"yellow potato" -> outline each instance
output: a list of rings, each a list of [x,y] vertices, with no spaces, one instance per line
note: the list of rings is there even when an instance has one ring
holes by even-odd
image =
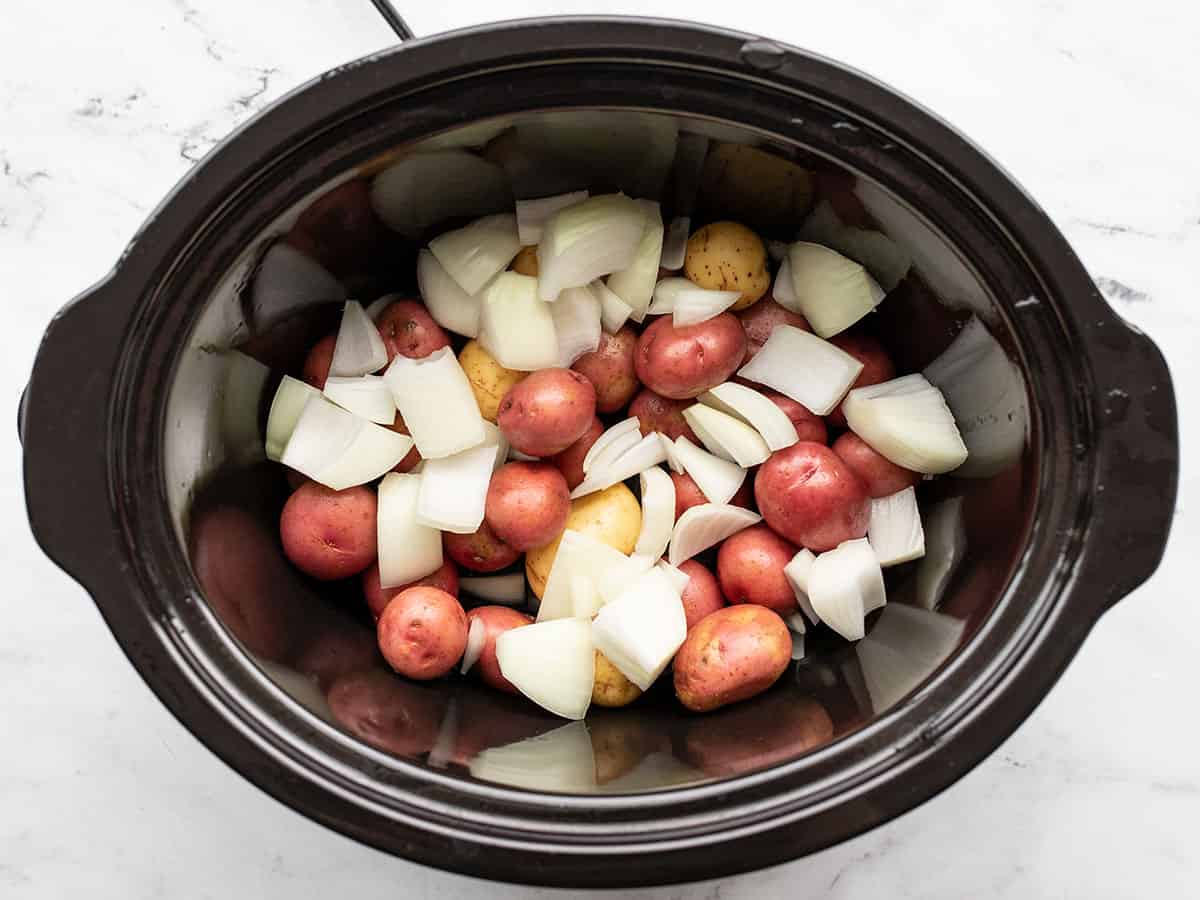
[[[736,311],[750,306],[764,296],[772,281],[768,270],[766,248],[760,237],[746,226],[730,221],[721,221],[704,226],[688,240],[685,259],[685,273],[688,279],[705,289],[741,292],[741,296],[731,308]]]
[[[539,272],[536,246],[527,246],[522,248],[510,265],[510,269],[516,273],[532,277],[537,277]]]
[[[797,228],[813,202],[813,180],[810,172],[793,162],[757,148],[736,144],[716,144],[709,152],[701,177],[701,198],[704,208],[718,214],[753,223],[757,226]]]
[[[592,702],[602,707],[621,707],[630,704],[640,696],[643,691],[634,684],[598,650],[595,650],[595,673]]]
[[[463,348],[458,357],[461,366],[469,382],[482,416],[488,421],[496,423],[500,403],[509,390],[524,378],[528,373],[506,369],[499,364],[477,341],[471,340]]]
[[[632,553],[641,528],[641,508],[633,493],[621,482],[602,491],[592,493],[572,501],[564,530],[569,529],[588,535],[626,554]],[[526,552],[526,572],[529,585],[537,597],[541,598],[561,540],[561,534],[550,543]]]

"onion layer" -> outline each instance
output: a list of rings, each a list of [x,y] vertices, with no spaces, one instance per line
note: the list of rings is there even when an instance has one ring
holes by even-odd
[[[761,521],[761,516],[743,508],[730,505],[709,503],[690,507],[678,519],[672,536],[668,558],[671,565],[676,566],[742,530]]]
[[[918,373],[850,391],[842,405],[849,427],[875,450],[897,465],[925,474],[938,474],[954,470],[968,458],[968,452],[956,425],[955,420],[940,391]]]
[[[513,272],[503,272],[487,287],[482,296],[480,343],[503,367],[519,371],[532,371],[558,366],[559,344],[551,307],[537,299],[538,279]]]
[[[338,407],[321,397],[314,397],[307,403],[297,421],[280,460],[285,465],[334,490],[341,490],[374,480],[390,470],[406,456],[412,446],[412,439],[356,416]]]
[[[387,588],[411,583],[433,573],[443,565],[441,534],[438,530],[418,523],[416,515],[421,482],[421,475],[389,473],[380,484],[378,494],[377,532],[381,586]]]
[[[542,240],[538,247],[538,293],[542,300],[554,301],[564,288],[584,286],[598,278],[629,267],[635,259],[645,226],[645,216],[637,201],[623,195],[596,196],[558,212],[547,222]]]
[[[423,248],[418,255],[417,274],[420,294],[432,318],[444,328],[467,337],[477,337],[479,332],[480,314],[480,297],[465,292],[450,276],[429,250]]]
[[[826,247],[816,244],[797,242],[791,246],[788,258],[795,304],[791,309],[805,317],[818,335],[826,339],[843,331],[874,309],[884,297],[884,292],[861,265]]]
[[[430,241],[429,250],[455,282],[468,294],[475,295],[499,273],[505,269],[520,250],[521,245],[517,235],[515,216],[507,213],[483,217],[462,228],[442,234]]]
[[[816,415],[826,415],[836,407],[862,370],[864,364],[827,341],[791,325],[780,325],[773,330],[761,349],[738,373],[743,378],[772,388],[800,403]]]
[[[397,354],[384,376],[399,410],[422,457],[428,459],[446,457],[485,442],[487,433],[470,385],[451,348],[444,347],[421,359],[411,359]]]
[[[594,655],[591,623],[584,619],[564,618],[551,621],[542,621],[506,631],[496,639],[496,654],[501,674],[526,697],[554,714],[570,719],[583,719],[590,704],[594,681]]]

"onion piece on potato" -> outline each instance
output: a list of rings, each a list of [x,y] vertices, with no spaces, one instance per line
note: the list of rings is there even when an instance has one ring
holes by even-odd
[[[744,468],[748,468],[764,462],[771,455],[771,450],[758,432],[740,419],[699,402],[683,411],[684,418],[709,451]]]
[[[594,653],[590,622],[584,619],[562,618],[509,629],[496,640],[496,655],[502,675],[526,697],[554,714],[570,719],[582,719],[590,705],[594,680]]]
[[[651,568],[626,587],[621,595],[604,606],[597,615],[591,628],[594,644],[616,668],[643,691],[648,689],[670,662],[686,637],[687,631],[686,618],[676,583],[661,569]]]
[[[739,419],[755,429],[762,438],[771,452],[786,448],[798,441],[798,435],[794,424],[777,404],[763,394],[748,387],[734,382],[725,382],[702,394],[699,399],[704,404]]]
[[[720,458],[697,447],[682,435],[673,442],[676,457],[684,471],[690,476],[707,499],[714,504],[724,504],[729,502],[741,487],[746,477],[747,470],[731,461]]]
[[[631,316],[636,322],[644,319],[654,290],[661,262],[664,236],[664,228],[658,203],[646,200],[638,200],[644,216],[644,227],[632,263],[627,267],[614,273],[608,278],[607,287],[632,308]]]
[[[387,365],[388,359],[387,349],[377,327],[357,301],[347,301],[344,307],[328,375],[348,377],[365,375],[376,371]]]
[[[560,293],[558,300],[550,305],[559,351],[558,366],[568,368],[580,357],[597,349],[600,343],[602,331],[602,318],[600,301],[588,287],[568,288]]]
[[[286,374],[282,379],[271,404],[268,416],[265,445],[267,458],[273,461],[279,461],[306,404],[312,399],[321,397],[321,392],[307,383]]]
[[[634,553],[645,555],[657,560],[666,551],[673,530],[675,514],[675,487],[671,478],[662,468],[652,467],[640,473],[640,498],[642,510],[642,524]]]
[[[563,534],[547,578],[537,616],[539,622],[566,617],[574,615],[571,591],[572,579],[581,576],[597,581],[607,572],[624,566],[630,557],[595,538],[569,528]]]
[[[431,574],[443,565],[441,533],[436,529],[423,525],[417,521],[417,507],[422,475],[389,473],[380,484],[378,494],[377,529],[380,579],[380,587],[387,588],[409,584]]]
[[[511,272],[503,272],[483,291],[479,342],[504,368],[527,372],[558,366],[560,350],[554,318],[550,306],[540,301],[537,295],[539,279]]]
[[[444,531],[461,534],[472,534],[478,530],[483,521],[488,487],[495,468],[499,447],[493,444],[481,445],[449,456],[425,460],[421,475],[421,487],[417,509],[417,522]]]
[[[668,554],[670,564],[676,566],[742,530],[761,521],[761,516],[744,508],[725,504],[706,503],[686,509],[675,525]]]
[[[427,460],[449,456],[483,443],[487,436],[482,417],[469,382],[451,347],[444,347],[421,359],[413,359],[397,354],[384,375],[399,411],[422,457]]]
[[[419,291],[432,318],[445,329],[473,338],[479,334],[481,301],[479,296],[470,294],[463,290],[428,249],[422,249],[418,255],[417,272]]]
[[[444,233],[430,241],[429,250],[455,282],[468,294],[473,295],[480,291],[489,281],[506,268],[520,250],[521,244],[517,237],[516,215],[505,213],[481,218],[462,228]]]
[[[777,326],[757,354],[737,372],[744,378],[773,389],[800,403],[816,415],[825,416],[838,405],[862,370],[864,364],[831,343],[815,335],[790,325]]]
[[[546,224],[542,240],[538,246],[538,295],[545,301],[555,301],[562,290],[571,287],[583,287],[598,278],[627,268],[632,264],[637,254],[645,228],[645,214],[637,201],[619,194],[592,197],[556,213]]]
[[[606,429],[594,443],[585,455],[582,463],[582,467],[585,474],[589,472],[596,460],[603,457],[609,447],[630,435],[637,435],[639,428],[639,420],[635,417],[630,417]],[[637,437],[626,448],[633,446],[641,437]]]
[[[299,417],[280,459],[283,464],[334,490],[341,490],[371,481],[387,472],[403,459],[412,447],[412,439],[354,415],[318,396],[309,400]]]
[[[487,628],[483,620],[478,617],[471,620],[468,632],[467,643],[461,662],[460,673],[465,674],[475,665],[483,651],[487,636]]]
[[[396,416],[396,407],[389,387],[381,376],[369,375],[350,377],[330,375],[326,380],[323,392],[325,397],[344,409],[370,421],[385,425],[392,425]]]
[[[940,391],[918,373],[852,390],[846,397],[843,407],[850,428],[873,449],[895,464],[916,472],[939,474],[954,470],[969,457],[952,413]]]
[[[588,286],[601,305],[602,325],[603,330],[609,334],[615,334],[622,328],[633,312],[632,307],[607,287],[605,283],[597,279]]]
[[[572,500],[597,491],[604,490],[628,478],[638,475],[647,469],[654,467],[665,461],[666,455],[661,443],[654,432],[641,438],[639,442],[602,469],[594,468],[580,485],[573,489],[570,495]]]

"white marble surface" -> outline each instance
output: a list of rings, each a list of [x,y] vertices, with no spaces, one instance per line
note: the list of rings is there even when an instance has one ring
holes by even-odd
[[[1175,375],[1185,449],[1200,441],[1200,327],[1195,282],[1200,251],[1200,13],[1173,1],[1047,0],[827,3],[533,0],[503,6],[452,0],[403,10],[418,34],[505,16],[560,12],[628,12],[696,18],[780,37],[854,64],[900,88],[958,125],[1015,174],[1058,222],[1123,314],[1147,330],[1165,351]],[[29,536],[21,498],[19,449],[11,431],[0,452],[3,554],[9,585],[0,645],[0,897],[164,897],[517,897],[554,893],[482,884],[383,856],[306,821],[235,776],[167,714],[128,665],[85,593],[45,560]],[[1193,691],[1200,678],[1200,612],[1192,569],[1200,528],[1197,468],[1186,464],[1171,550],[1156,577],[1102,620],[1061,682],[1028,722],[993,757],[941,796],[885,827],[804,861],[730,880],[645,892],[645,897],[1195,897],[1200,861],[1193,842],[1200,819],[1200,726]],[[391,37],[366,0],[125,0],[113,2],[6,0],[0,27],[0,285],[9,317],[3,338],[1,423],[11,426],[39,335],[56,308],[105,272],[148,211],[212,144],[275,97],[328,67],[388,45]]]

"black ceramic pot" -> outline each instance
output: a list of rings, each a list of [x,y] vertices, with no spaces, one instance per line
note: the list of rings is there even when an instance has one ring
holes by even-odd
[[[273,105],[214,149],[157,209],[108,277],[64,308],[47,329],[28,388],[22,421],[28,516],[44,551],[88,589],[129,658],[171,712],[233,768],[303,814],[376,847],[423,863],[487,878],[556,885],[620,886],[709,878],[789,860],[860,833],[932,797],[989,754],[1040,702],[1103,612],[1146,579],[1159,562],[1171,520],[1179,458],[1170,375],[1156,347],[1108,307],[1058,230],[1000,168],[936,117],[871,79],[809,53],[720,29],[652,20],[550,19],[487,26],[412,42],[326,74]],[[910,245],[913,268],[881,306],[878,321],[905,370],[923,367],[974,314],[1013,362],[1019,437],[971,478],[942,478],[927,487],[930,503],[951,499],[962,564],[950,571],[939,614],[892,603],[860,646],[819,642],[770,694],[710,717],[685,716],[657,692],[627,710],[599,711],[566,730],[519,700],[479,691],[464,680],[415,685],[381,672],[355,585],[317,588],[280,563],[274,520],[286,490],[279,469],[253,465],[258,408],[237,428],[238,397],[269,398],[270,382],[332,324],[322,300],[404,286],[416,243],[381,228],[366,202],[369,175],[428,137],[468,144],[558,109],[593,123],[600,108],[636,123],[647,112],[718,142],[753,143],[816,172],[817,197]],[[236,344],[273,369],[248,395],[226,349]],[[283,233],[295,263],[281,277],[262,256],[268,242]],[[788,238],[795,227],[765,210],[762,228]],[[898,601],[919,577],[910,571],[892,576]]]

